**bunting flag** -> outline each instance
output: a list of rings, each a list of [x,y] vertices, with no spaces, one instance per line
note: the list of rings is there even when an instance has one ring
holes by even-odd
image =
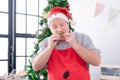
[[[116,17],[120,12],[120,10],[118,10],[114,8],[110,7],[109,10],[109,22],[110,22],[116,18]]]
[[[96,4],[95,14],[94,12],[94,17],[95,17],[102,12],[104,8],[104,4],[102,4],[98,2]]]

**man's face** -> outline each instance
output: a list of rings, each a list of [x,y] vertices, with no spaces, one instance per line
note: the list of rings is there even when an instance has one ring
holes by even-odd
[[[49,27],[53,35],[57,35],[61,37],[62,38],[63,38],[65,33],[69,33],[69,24],[63,19],[57,18],[53,20],[52,20],[49,25]]]

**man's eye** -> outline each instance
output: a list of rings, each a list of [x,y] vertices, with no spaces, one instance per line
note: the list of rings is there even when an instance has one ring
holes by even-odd
[[[65,24],[60,24],[60,26],[63,26]]]
[[[53,26],[53,29],[56,29],[57,27],[58,26]]]

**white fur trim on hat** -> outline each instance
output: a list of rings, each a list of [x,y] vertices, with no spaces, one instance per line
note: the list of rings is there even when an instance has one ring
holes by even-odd
[[[69,22],[69,21],[67,16],[61,13],[55,13],[51,15],[47,18],[48,22],[48,26],[49,25],[51,20],[58,18],[64,19],[65,21]]]

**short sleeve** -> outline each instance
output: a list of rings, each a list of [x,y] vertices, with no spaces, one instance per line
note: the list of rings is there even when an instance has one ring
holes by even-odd
[[[48,43],[48,38],[47,38],[43,40],[39,45],[40,48],[38,52],[36,53],[39,54],[40,53],[47,47]]]
[[[93,42],[90,37],[86,34],[82,33],[76,33],[76,37],[78,42],[83,46],[88,49],[94,51],[99,54],[101,53],[100,50],[101,49],[96,48],[94,44],[93,43]]]

